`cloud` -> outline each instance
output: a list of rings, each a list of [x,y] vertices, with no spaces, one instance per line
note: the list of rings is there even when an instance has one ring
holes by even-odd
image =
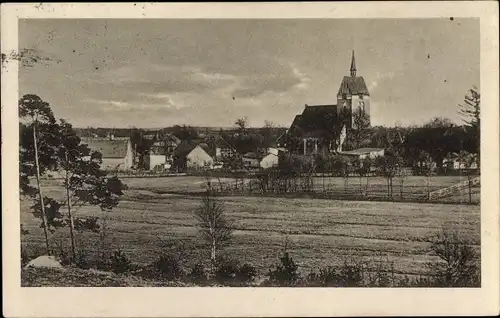
[[[120,109],[129,107],[132,105],[128,102],[115,100],[101,100],[87,99],[83,101],[86,102],[96,104],[103,105],[115,108],[120,108]]]
[[[386,82],[389,80],[393,80],[396,76],[397,74],[394,72],[384,72],[386,73],[377,72],[375,78],[368,86],[368,90],[371,91],[378,87],[380,82]]]
[[[262,74],[245,77],[242,83],[241,88],[235,89],[234,93],[236,97],[245,98],[255,98],[267,92],[278,94],[278,95],[286,92],[290,92],[292,89],[296,88],[300,90],[307,89],[311,80],[309,76],[296,67],[294,63],[289,63],[286,65],[281,64],[278,72],[273,72],[270,70]]]

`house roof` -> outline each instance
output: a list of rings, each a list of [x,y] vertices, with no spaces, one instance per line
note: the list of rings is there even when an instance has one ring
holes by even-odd
[[[221,136],[217,135],[216,137],[215,135],[214,142],[215,146],[219,148],[229,148],[234,150],[234,147],[230,144],[229,143],[226,139]]]
[[[128,147],[129,139],[113,139],[115,140],[106,139],[82,138],[82,143],[87,144],[90,149],[94,151],[97,151],[101,153],[103,158],[123,158],[127,156],[127,151]]]
[[[381,148],[360,148],[358,149],[351,150],[349,151],[345,151],[341,152],[342,154],[351,155],[355,155],[368,154],[374,152],[382,151],[385,149]]]
[[[347,95],[359,95],[361,94],[370,96],[369,95],[368,89],[367,87],[363,77],[351,76],[344,76],[344,77],[342,81],[338,92],[338,96]]]
[[[182,142],[181,141],[179,138],[172,134],[166,134],[160,138],[162,139],[160,140],[167,142],[176,143],[174,144],[178,145]]]
[[[249,153],[245,153],[242,157],[244,158],[253,159],[261,159],[262,156],[256,153],[252,152],[247,152]]]
[[[306,105],[305,109],[301,115],[297,115],[294,120],[290,129],[291,133],[297,133],[305,137],[320,137],[329,132],[333,132],[336,127],[341,126],[338,121],[339,117],[337,114],[337,105],[320,105],[310,106]]]
[[[199,146],[202,149],[210,156],[213,157],[213,151],[207,144],[199,142],[195,142],[183,141],[175,148],[173,156],[176,157],[180,158],[185,157],[194,149]]]

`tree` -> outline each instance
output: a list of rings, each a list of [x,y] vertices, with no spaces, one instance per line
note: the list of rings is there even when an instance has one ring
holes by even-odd
[[[397,172],[399,165],[399,160],[395,155],[391,154],[385,154],[387,155],[377,157],[375,161],[376,166],[381,174],[385,177],[387,181],[388,196],[391,200],[393,197],[393,179]]]
[[[182,126],[176,125],[172,127],[172,134],[178,138],[183,141],[185,140],[190,142],[199,138],[199,135],[197,129],[193,127],[184,125]]]
[[[362,161],[362,173],[364,173],[366,177],[365,189],[364,194],[366,196],[368,195],[369,183],[369,179],[372,171],[373,161],[369,156],[366,156]]]
[[[351,148],[360,148],[365,143],[365,139],[369,143],[368,136],[368,131],[370,127],[370,119],[366,111],[362,108],[357,108],[353,113],[353,128],[351,131],[350,137]]]
[[[371,168],[371,160],[369,156],[366,157],[362,159],[356,158],[353,162],[353,166],[355,170],[359,177],[359,182],[360,190],[362,190],[365,197],[367,195],[368,187],[368,181],[369,175]],[[366,175],[366,185],[364,189],[363,188],[362,184],[362,180]]]
[[[453,126],[453,124],[450,119],[441,117],[436,117],[424,124],[423,128],[447,128]]]
[[[331,161],[330,166],[334,172],[335,171],[340,177],[341,175],[344,179],[344,190],[347,195],[349,177],[350,171],[351,170],[350,165],[350,160],[344,156],[336,155],[332,157],[331,156]]]
[[[232,237],[233,230],[233,224],[226,218],[224,202],[216,198],[215,197],[210,185],[208,185],[206,193],[203,198],[201,204],[194,212],[194,216],[197,222],[198,229],[205,241],[210,248],[210,257],[212,273],[215,273],[217,258],[217,251],[221,249]]]
[[[139,168],[145,168],[145,158],[148,154],[152,145],[154,142],[154,140],[145,139],[143,135],[144,131],[134,128],[133,127],[130,139],[131,139],[131,144],[136,156],[138,159],[136,163]]]
[[[248,118],[246,117],[241,117],[243,118],[239,118],[235,121],[235,125],[239,131],[244,132],[246,129],[248,125]]]
[[[408,171],[405,167],[404,165],[404,161],[402,157],[398,157],[399,161],[399,165],[397,170],[396,175],[399,181],[400,187],[400,199],[403,199],[404,191],[404,183],[408,177],[409,175]]]
[[[59,134],[60,142],[57,155],[60,172],[64,179],[64,185],[66,197],[65,203],[68,213],[68,218],[70,230],[71,248],[74,261],[76,257],[76,249],[75,230],[83,231],[88,230],[97,232],[100,229],[96,218],[91,218],[83,219],[75,218],[75,213],[78,207],[88,204],[98,206],[104,211],[108,211],[117,205],[125,187],[125,185],[116,177],[107,178],[107,173],[100,168],[102,161],[102,155],[98,152],[92,152],[86,144],[82,144],[80,139],[75,133],[70,124],[61,119],[59,126],[60,127]]]
[[[459,164],[459,168],[461,172],[461,173],[466,175],[468,180],[468,187],[469,203],[472,202],[472,180],[473,174],[468,170],[477,159],[477,156],[468,152],[463,150],[458,154],[456,158]]]
[[[39,207],[40,215],[44,232],[47,254],[50,255],[50,249],[48,235],[48,226],[45,201],[49,198],[43,196],[43,191],[40,180],[40,176],[47,170],[56,166],[54,140],[54,129],[56,122],[52,111],[49,104],[36,95],[28,94],[22,97],[19,101],[19,113],[20,119],[25,122],[20,124],[20,187],[21,193],[32,196],[38,195],[37,203],[34,208]],[[36,178],[37,188],[33,188],[30,184],[29,179],[33,174]],[[34,210],[36,215],[38,210]]]
[[[464,99],[464,103],[459,105],[460,109],[459,113],[462,115],[463,120],[469,129],[471,134],[473,134],[476,140],[476,153],[480,155],[480,103],[481,105],[480,96],[477,87],[472,87],[468,92]],[[479,166],[479,161],[478,162],[478,168]],[[479,160],[479,155],[477,159]]]
[[[265,120],[264,126],[261,130],[264,141],[265,146],[268,147],[271,145],[272,141],[273,133],[276,128],[276,126],[273,122],[269,120]]]
[[[480,273],[479,258],[473,247],[473,242],[463,238],[458,232],[447,228],[444,228],[432,238],[430,249],[440,260],[439,262],[433,262],[428,264],[430,271],[435,278],[437,286],[450,287],[472,287],[480,285]]]
[[[431,190],[430,186],[431,182],[431,176],[433,175],[434,171],[434,162],[431,155],[429,153],[425,152],[421,152],[420,156],[419,157],[419,161],[422,165],[421,170],[427,178],[426,180],[427,188],[427,196],[428,200],[430,200],[430,196]]]
[[[315,163],[316,169],[322,173],[322,188],[324,192],[325,190],[325,172],[330,170],[329,169],[329,161],[328,154],[322,153],[321,153],[315,156]]]

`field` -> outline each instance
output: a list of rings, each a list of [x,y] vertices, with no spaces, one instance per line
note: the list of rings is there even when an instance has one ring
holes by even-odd
[[[224,198],[227,215],[235,222],[236,230],[234,238],[225,250],[226,255],[254,264],[262,276],[275,263],[282,252],[285,244],[302,271],[306,272],[312,268],[337,264],[352,256],[359,258],[379,258],[384,262],[393,262],[395,273],[415,275],[426,273],[425,263],[433,257],[428,253],[429,237],[440,231],[443,226],[459,230],[475,243],[478,253],[480,241],[480,207],[474,205],[344,201],[298,198],[282,198],[233,196]],[[192,212],[200,204],[200,198],[189,193],[182,195],[165,193],[170,189],[177,190],[185,186],[195,192],[201,190],[205,179],[193,177],[171,178],[123,179],[130,186],[117,208],[105,214],[94,207],[83,207],[77,212],[78,216],[107,216],[108,234],[107,243],[114,249],[120,248],[128,254],[133,262],[145,264],[152,262],[158,255],[165,241],[181,241],[188,247],[190,263],[206,259],[208,255],[197,232]],[[26,247],[43,246],[43,232],[39,227],[39,221],[31,215],[28,202],[21,202],[21,224],[30,232],[22,237],[22,242]],[[98,234],[85,233],[78,236],[80,246],[90,252],[96,251]],[[64,243],[67,249],[68,243],[66,230],[59,230],[51,239],[54,244]],[[62,188],[53,181],[49,181],[47,195],[62,196]],[[451,178],[445,181],[450,184],[457,182]]]

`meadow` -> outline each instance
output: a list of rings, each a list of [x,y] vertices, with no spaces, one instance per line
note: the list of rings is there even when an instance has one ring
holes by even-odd
[[[429,252],[429,243],[432,237],[444,227],[452,228],[461,232],[463,236],[473,242],[478,253],[480,242],[480,207],[475,205],[350,201],[297,198],[281,198],[246,196],[223,197],[228,217],[235,223],[236,232],[224,251],[226,255],[254,265],[262,276],[277,262],[285,246],[304,273],[309,269],[338,264],[347,258],[366,259],[379,259],[386,264],[393,264],[395,273],[413,275],[426,274],[426,263],[434,258]],[[82,207],[76,212],[78,217],[93,216],[105,217],[107,226],[106,245],[111,249],[122,249],[134,263],[147,264],[153,262],[167,242],[181,242],[185,245],[189,264],[208,259],[209,255],[197,231],[192,213],[200,204],[200,197],[188,192],[197,192],[203,189],[205,177],[169,177],[165,178],[132,178],[123,180],[129,187],[118,206],[110,212],[102,212],[94,207]],[[29,248],[43,246],[43,230],[39,227],[40,221],[31,215],[28,201],[21,201],[21,224],[30,232],[22,237],[22,244]],[[99,235],[94,233],[78,233],[78,245],[90,254],[100,247]],[[61,229],[51,236],[51,244],[69,246],[67,229]],[[57,180],[45,181],[46,194],[62,198],[62,189]],[[168,191],[178,191],[184,187],[189,190],[186,194],[173,194]],[[458,182],[454,176],[441,182],[452,184]]]

